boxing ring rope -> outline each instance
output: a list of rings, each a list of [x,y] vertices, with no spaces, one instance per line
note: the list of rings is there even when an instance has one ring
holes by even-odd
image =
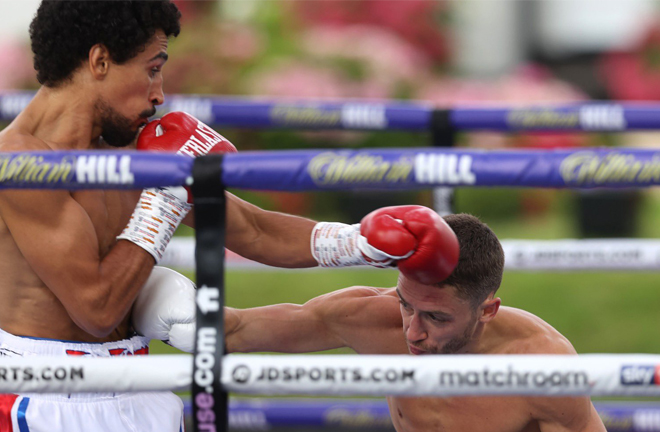
[[[260,400],[234,400],[230,403],[229,422],[231,428],[239,430],[267,430],[277,428],[347,428],[353,430],[394,430],[387,403],[381,400],[326,400],[309,399],[303,400],[277,399],[268,401]],[[594,404],[605,426],[608,431],[635,431],[644,432],[660,430],[660,409],[658,404],[648,403],[625,404],[617,403],[595,402]],[[186,406],[185,412],[190,412],[190,407]]]
[[[648,239],[588,239],[584,240],[565,239],[561,240],[501,240],[505,256],[505,270],[513,271],[660,271],[660,241]],[[195,267],[194,251],[196,242],[190,237],[173,237],[160,263],[161,265],[191,272]],[[244,258],[239,255],[227,250],[226,255],[227,268],[231,270],[288,271],[310,271],[310,269],[283,269],[269,266]],[[372,269],[377,272],[382,269]]]
[[[100,188],[129,189],[148,187],[194,185],[191,173],[198,160],[218,161],[216,181],[229,188],[277,191],[310,191],[363,189],[378,190],[431,188],[437,186],[564,188],[576,189],[649,187],[660,185],[660,150],[621,149],[497,151],[438,149],[413,150],[403,149],[272,151],[234,153],[221,156],[211,155],[194,161],[186,156],[140,152],[95,151],[91,153],[79,152],[28,152],[0,153],[0,189],[13,188],[23,189],[42,188],[75,190]]]
[[[296,100],[241,98],[193,95],[167,95],[165,104],[160,107],[160,114],[171,111],[186,111],[206,123],[223,127],[319,129],[432,131],[443,129],[454,131],[482,131],[486,130],[507,132],[524,131],[532,132],[543,131],[605,132],[660,129],[660,105],[651,103],[611,103],[593,102],[559,105],[522,106],[513,108],[501,107],[457,107],[449,109],[438,108],[423,102],[402,103],[389,101],[355,100]],[[24,108],[34,95],[31,91],[0,92],[0,121],[10,121]]]
[[[470,395],[621,396],[660,396],[660,355],[642,354],[522,355],[462,355],[440,356],[378,355],[258,355],[230,354],[224,356],[221,379],[222,387],[228,391],[243,394],[353,396],[466,396]],[[181,390],[193,383],[193,361],[190,355],[159,355],[98,358],[72,357],[29,357],[3,358],[0,367],[0,393],[30,392],[51,393],[92,392],[127,392]]]
[[[404,103],[388,101],[340,100],[279,100],[221,97],[193,95],[168,95],[165,104],[161,106],[158,115],[171,111],[185,111],[207,123],[220,127],[309,129],[320,130],[336,129],[347,130],[393,130],[430,132],[430,145],[449,149],[456,145],[456,134],[460,131],[540,132],[607,132],[660,129],[660,106],[652,104],[625,104],[593,102],[579,104],[532,106],[511,108],[499,107],[472,107],[438,108],[423,102]],[[0,121],[11,121],[27,104],[35,93],[28,91],[13,91],[0,94]],[[453,189],[449,187],[438,187],[433,190],[434,209],[441,215],[453,213]]]

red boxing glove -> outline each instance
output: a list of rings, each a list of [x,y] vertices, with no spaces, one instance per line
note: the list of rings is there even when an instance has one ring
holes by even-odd
[[[151,151],[174,152],[195,157],[211,153],[232,153],[237,152],[236,148],[227,140],[211,128],[192,116],[184,112],[171,112],[159,119],[153,120],[146,125],[138,137],[137,150]]]
[[[227,140],[213,129],[194,117],[184,112],[171,112],[161,118],[149,122],[142,130],[137,141],[137,149],[143,151],[175,152],[181,154],[196,157],[211,153],[233,153],[238,152],[232,143]],[[187,203],[192,203],[192,195],[187,187],[188,193]]]
[[[369,245],[393,257],[403,257],[396,261],[399,269],[406,277],[425,284],[433,284],[445,280],[451,273],[458,263],[459,255],[459,244],[455,234],[443,219],[434,211],[426,207],[409,205],[405,206],[385,207],[370,213],[361,220],[361,235],[365,237]]]

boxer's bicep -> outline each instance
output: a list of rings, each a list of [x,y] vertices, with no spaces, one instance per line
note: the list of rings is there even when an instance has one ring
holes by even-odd
[[[0,214],[7,225],[13,238],[24,257],[38,276],[50,287],[71,283],[74,278],[84,277],[86,272],[80,271],[99,261],[99,245],[95,230],[86,212],[67,192],[55,191],[6,191],[0,198]]]
[[[225,322],[227,326],[226,340],[228,352],[257,352],[264,351],[293,353],[312,352],[341,347],[341,341],[329,332],[323,320],[318,307],[319,303],[312,301],[304,305],[290,304],[280,304],[240,310],[228,309]]]
[[[324,311],[324,321],[329,333],[342,342],[342,346],[348,347],[360,353],[371,352],[375,345],[382,345],[381,340],[384,335],[390,336],[393,325],[399,329],[401,325],[397,302],[392,296],[383,295],[389,289],[357,286],[337,291],[326,295],[328,304]],[[395,312],[394,317],[391,311]]]

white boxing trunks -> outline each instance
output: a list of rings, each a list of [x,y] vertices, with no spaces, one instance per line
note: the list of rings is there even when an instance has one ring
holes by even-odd
[[[179,397],[170,392],[144,392],[138,393],[35,394],[0,395],[0,432],[148,432],[183,432],[183,404]],[[148,355],[148,339],[138,336],[125,340],[106,343],[83,343],[14,336],[0,329],[0,366],[2,356],[63,356],[67,355],[105,357],[127,355]],[[48,379],[56,379],[58,374],[53,371],[53,376]]]

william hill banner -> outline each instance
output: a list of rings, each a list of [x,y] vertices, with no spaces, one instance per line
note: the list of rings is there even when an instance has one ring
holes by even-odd
[[[362,151],[342,150],[244,152],[225,155],[217,172],[226,187],[263,190],[297,191],[308,190],[386,189],[415,189],[437,187],[472,187],[611,188],[649,187],[660,184],[660,150],[622,149],[597,149],[570,151],[468,151],[436,149],[371,149]],[[15,188],[50,189],[139,189],[145,187],[191,185],[193,160],[185,156],[144,152],[97,151],[79,152],[30,152],[0,153],[0,189]]]
[[[601,149],[570,151],[458,151],[434,149],[423,150],[399,149],[380,150],[374,149],[359,151],[291,151],[242,153],[226,155],[223,167],[223,180],[228,187],[270,190],[408,189],[423,188],[438,186],[463,187],[495,186],[506,187],[567,188],[613,188],[646,187],[660,184],[660,151],[629,149]]]

